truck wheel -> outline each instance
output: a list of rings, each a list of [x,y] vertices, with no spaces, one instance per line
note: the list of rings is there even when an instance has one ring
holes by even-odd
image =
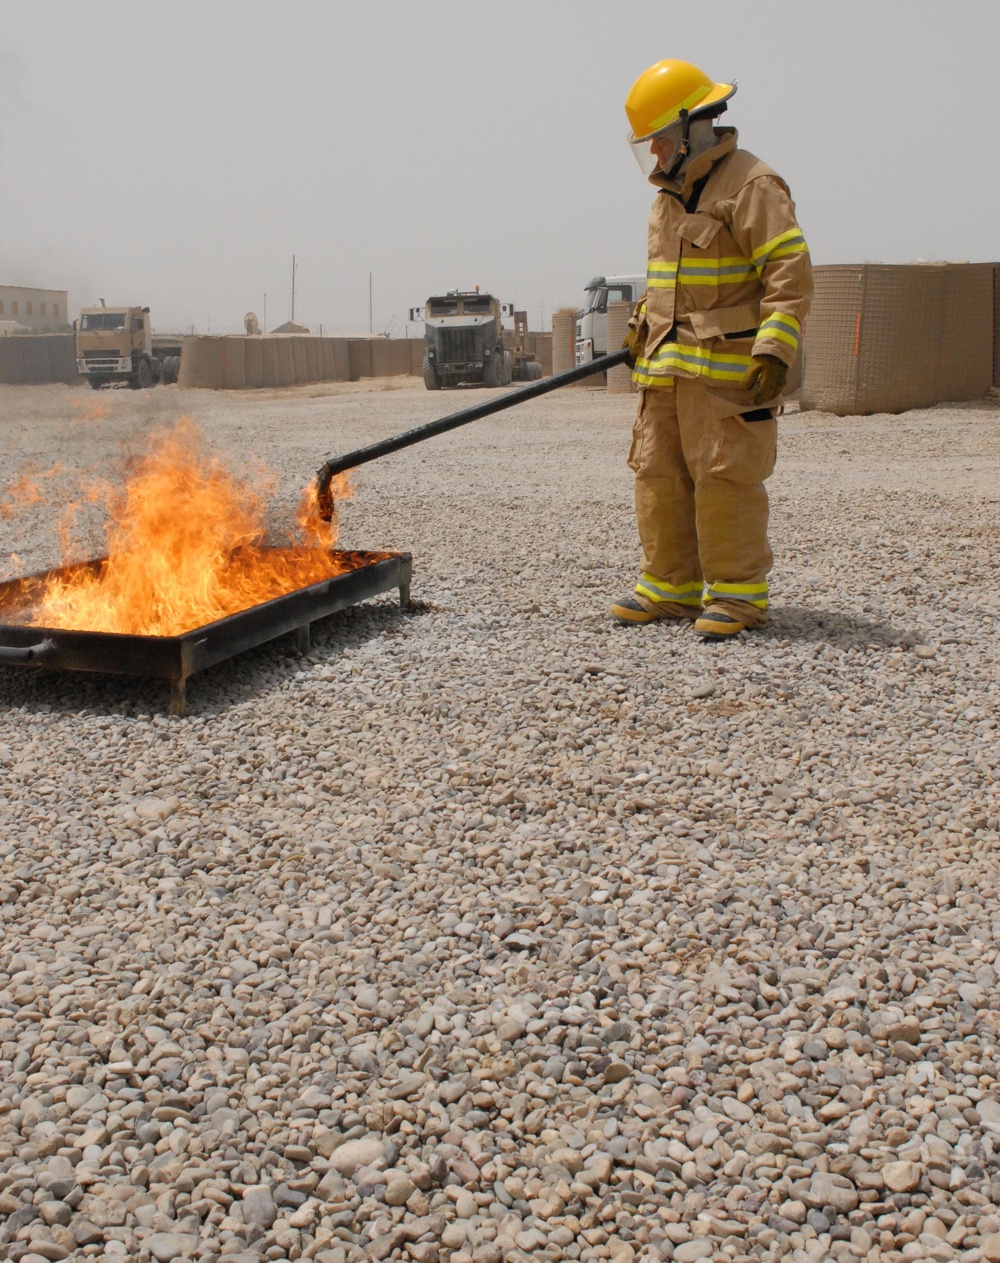
[[[152,387],[153,383],[153,378],[152,367],[148,359],[144,358],[140,358],[135,372],[129,379],[129,386],[133,389],[146,389]]]
[[[542,367],[539,361],[529,361],[525,366],[527,382],[541,380],[542,376]]]
[[[484,385],[489,388],[495,388],[502,385],[502,378],[503,368],[501,355],[494,353],[485,361],[483,376]]]
[[[510,385],[513,379],[513,374],[512,357],[510,352],[505,350],[503,353],[503,385]]]
[[[179,373],[180,356],[165,356],[162,361],[161,380],[162,384],[173,384],[177,382]]]
[[[429,357],[425,356],[422,363],[422,373],[425,386],[428,390],[438,390],[441,386],[434,364],[430,361]]]

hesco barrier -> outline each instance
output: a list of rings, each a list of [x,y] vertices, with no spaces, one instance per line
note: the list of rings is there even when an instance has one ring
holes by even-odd
[[[627,301],[609,303],[607,307],[607,347],[609,352],[620,349],[624,341],[634,304]],[[620,365],[607,371],[607,393],[629,393],[638,390],[632,380],[632,369],[627,365]]]
[[[993,386],[1000,386],[1000,263],[995,263],[994,268],[993,287],[994,309],[994,346],[993,369]]]
[[[577,314],[577,308],[560,308],[553,313],[552,324],[552,374],[557,375],[574,367],[575,361],[575,337]]]
[[[74,334],[41,334],[37,335],[15,335],[0,337],[0,382],[7,384],[43,384],[57,382],[76,385],[81,379],[76,367]]]
[[[188,336],[183,341],[179,380],[179,386],[215,389],[246,389],[282,387],[321,381],[345,381],[376,376],[421,375],[423,344],[422,339],[330,338],[307,335],[235,336]]]
[[[996,349],[998,322],[995,294],[998,276],[997,264],[833,265],[814,268],[815,293],[808,321],[800,402],[802,410],[824,410],[840,415],[893,413],[942,402],[981,397],[997,379]]]

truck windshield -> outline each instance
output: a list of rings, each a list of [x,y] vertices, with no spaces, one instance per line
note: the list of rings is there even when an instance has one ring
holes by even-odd
[[[592,313],[606,313],[609,302],[632,301],[632,287],[618,284],[585,290],[584,304],[581,310],[581,315]]]
[[[471,314],[490,313],[490,299],[487,297],[477,297],[471,298],[464,299],[464,311]]]
[[[430,313],[431,316],[445,316],[458,314],[458,299],[446,298],[431,299],[429,303]]]
[[[603,287],[585,291],[584,300],[580,314],[585,315],[595,312],[606,312],[608,291]]]
[[[81,318],[81,329],[86,330],[121,330],[125,328],[126,320],[126,313],[122,312],[103,311],[83,314]]]

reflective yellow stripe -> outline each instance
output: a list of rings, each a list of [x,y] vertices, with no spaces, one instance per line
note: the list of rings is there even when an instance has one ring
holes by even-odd
[[[651,137],[654,133],[661,130],[680,117],[680,111],[684,109],[689,111],[709,94],[711,90],[710,86],[701,86],[696,89],[678,105],[669,110],[653,121],[650,131],[647,135]]]
[[[675,287],[678,267],[677,263],[661,262],[652,262],[648,263],[647,278],[647,289],[671,289]]]
[[[689,606],[700,607],[702,603],[703,585],[701,581],[694,581],[678,586],[670,585],[644,572],[635,585],[635,592],[654,602],[669,601]]]
[[[796,227],[780,234],[763,245],[753,252],[753,262],[758,272],[767,263],[794,253],[809,252],[800,228]]]
[[[774,251],[766,262],[773,262],[787,256],[797,253],[808,253],[808,248],[804,240],[796,243],[791,243],[785,246],[780,247]]]
[[[745,601],[757,608],[764,609],[768,606],[769,587],[766,582],[753,584],[720,582],[714,582],[706,586],[705,598],[706,602],[716,599],[725,599]]]
[[[797,335],[801,332],[801,325],[797,318],[790,313],[780,312],[776,312],[767,316],[762,326],[774,323],[786,326],[790,330]]]
[[[799,321],[789,313],[776,313],[767,317],[760,326],[757,333],[757,339],[771,339],[781,341],[794,348],[798,347],[801,327]]]
[[[677,370],[725,382],[740,382],[751,362],[751,357],[730,352],[717,352],[698,346],[689,346],[671,342],[660,346],[651,358],[640,357],[636,364],[636,374],[664,374]],[[634,374],[634,379],[645,385],[639,377]]]
[[[781,341],[796,350],[799,345],[799,338],[780,329],[776,328],[765,328],[763,325],[758,332],[755,340],[767,339]]]
[[[641,370],[637,367],[632,374],[632,381],[638,386],[644,388],[655,388],[660,389],[673,388],[674,381],[672,376],[660,375],[655,376]]]

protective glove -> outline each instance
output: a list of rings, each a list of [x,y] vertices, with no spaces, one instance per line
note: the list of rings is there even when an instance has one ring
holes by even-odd
[[[646,338],[646,327],[645,323],[636,329],[629,326],[621,348],[628,351],[628,366],[633,368],[644,350]]]
[[[752,392],[753,401],[758,405],[776,398],[781,394],[788,376],[788,366],[781,360],[775,356],[763,354],[754,357],[741,382],[743,388]]]

